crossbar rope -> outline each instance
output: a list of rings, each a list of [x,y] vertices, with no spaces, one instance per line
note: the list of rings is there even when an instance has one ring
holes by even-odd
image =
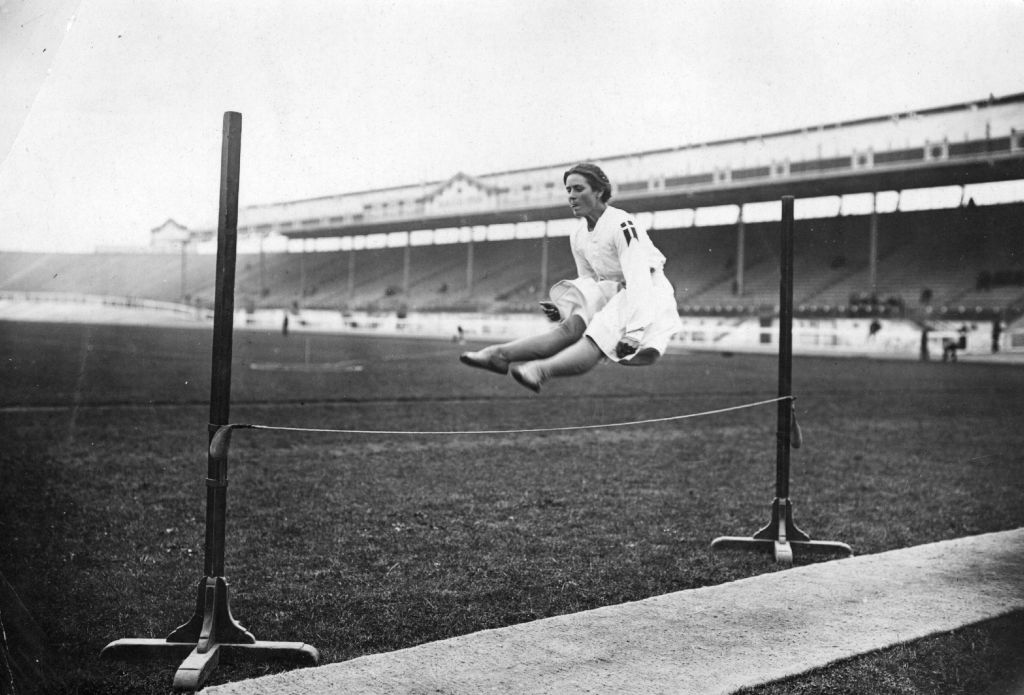
[[[235,423],[219,426],[210,442],[210,452],[212,456],[217,457],[225,455],[229,444],[231,431],[235,429],[247,429],[294,432],[372,435],[419,435],[423,436],[446,435],[496,435],[572,431],[642,425],[702,417],[761,406],[788,400],[794,402],[795,396],[788,395],[760,401],[694,413],[632,421],[596,424],[554,427],[492,430],[447,430],[435,431],[413,430],[378,430],[315,428],[265,425],[248,423]]]

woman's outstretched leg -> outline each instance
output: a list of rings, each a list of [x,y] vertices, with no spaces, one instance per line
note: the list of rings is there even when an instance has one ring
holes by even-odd
[[[509,372],[517,382],[538,393],[544,382],[553,377],[573,376],[583,374],[591,369],[604,359],[604,354],[590,338],[583,338],[551,357],[527,362],[520,362],[512,365]]]
[[[549,332],[483,348],[478,351],[461,353],[460,360],[465,364],[502,374],[508,374],[510,363],[534,360],[549,357],[579,341],[587,326],[580,315],[572,315]]]

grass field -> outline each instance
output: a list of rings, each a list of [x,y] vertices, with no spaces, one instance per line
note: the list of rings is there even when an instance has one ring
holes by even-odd
[[[319,648],[324,663],[551,616],[780,570],[768,557],[709,551],[716,535],[749,535],[767,522],[774,491],[775,406],[769,405],[710,416],[633,427],[489,435],[313,434],[241,430],[234,434],[229,463],[227,570],[233,613],[258,639],[304,641]],[[175,665],[99,662],[97,653],[110,641],[124,637],[162,637],[191,616],[202,566],[211,335],[203,330],[0,323],[3,486],[0,495],[0,570],[31,618],[5,629],[39,637],[37,675],[53,693],[168,693]],[[1024,525],[1024,369],[998,365],[795,357],[793,387],[805,445],[793,454],[792,487],[796,521],[812,538],[843,541],[864,554]],[[232,421],[294,427],[418,431],[573,427],[695,413],[773,398],[777,387],[776,358],[763,356],[669,355],[651,369],[600,368],[582,378],[552,382],[538,397],[508,379],[466,368],[455,359],[461,347],[442,341],[240,332],[235,333]],[[760,693],[992,693],[1020,669],[1024,617],[1015,615],[750,691]],[[268,673],[279,665],[220,665],[211,684]]]

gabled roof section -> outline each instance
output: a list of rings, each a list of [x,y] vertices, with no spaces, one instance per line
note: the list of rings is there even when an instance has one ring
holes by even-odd
[[[170,231],[175,231],[187,230],[187,227],[177,222],[172,218],[168,218],[165,222],[151,230],[151,232],[160,233]]]
[[[460,171],[428,193],[422,199],[423,202],[427,202],[458,187],[461,184],[467,186],[476,191],[488,195],[494,195],[503,191],[500,187],[489,184],[477,178]]]

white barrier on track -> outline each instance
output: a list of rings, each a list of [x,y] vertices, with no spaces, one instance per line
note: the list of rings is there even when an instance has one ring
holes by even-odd
[[[518,313],[500,314],[475,313],[413,312],[402,318],[394,312],[351,312],[305,309],[296,313],[280,309],[238,310],[234,324],[237,330],[283,331],[284,316],[288,316],[289,332],[419,337],[457,340],[461,326],[463,340],[475,342],[498,342],[547,330],[551,325],[543,315]],[[149,325],[192,325],[206,328],[212,322],[212,311],[187,305],[139,298],[9,291],[0,293],[0,320],[39,321]],[[904,319],[880,319],[880,329],[872,336],[869,331],[871,318],[796,318],[793,323],[793,352],[802,355],[869,356],[919,359],[921,355],[922,328],[918,323]],[[682,316],[682,331],[671,341],[669,351],[695,351],[775,354],[777,350],[778,319],[753,316]],[[957,351],[960,356],[978,356],[991,354],[991,325],[987,322],[930,321],[927,343],[929,359],[942,360],[944,341],[958,341],[964,326],[965,347]],[[1008,330],[1000,340],[1001,352],[1024,352],[1024,343]]]

